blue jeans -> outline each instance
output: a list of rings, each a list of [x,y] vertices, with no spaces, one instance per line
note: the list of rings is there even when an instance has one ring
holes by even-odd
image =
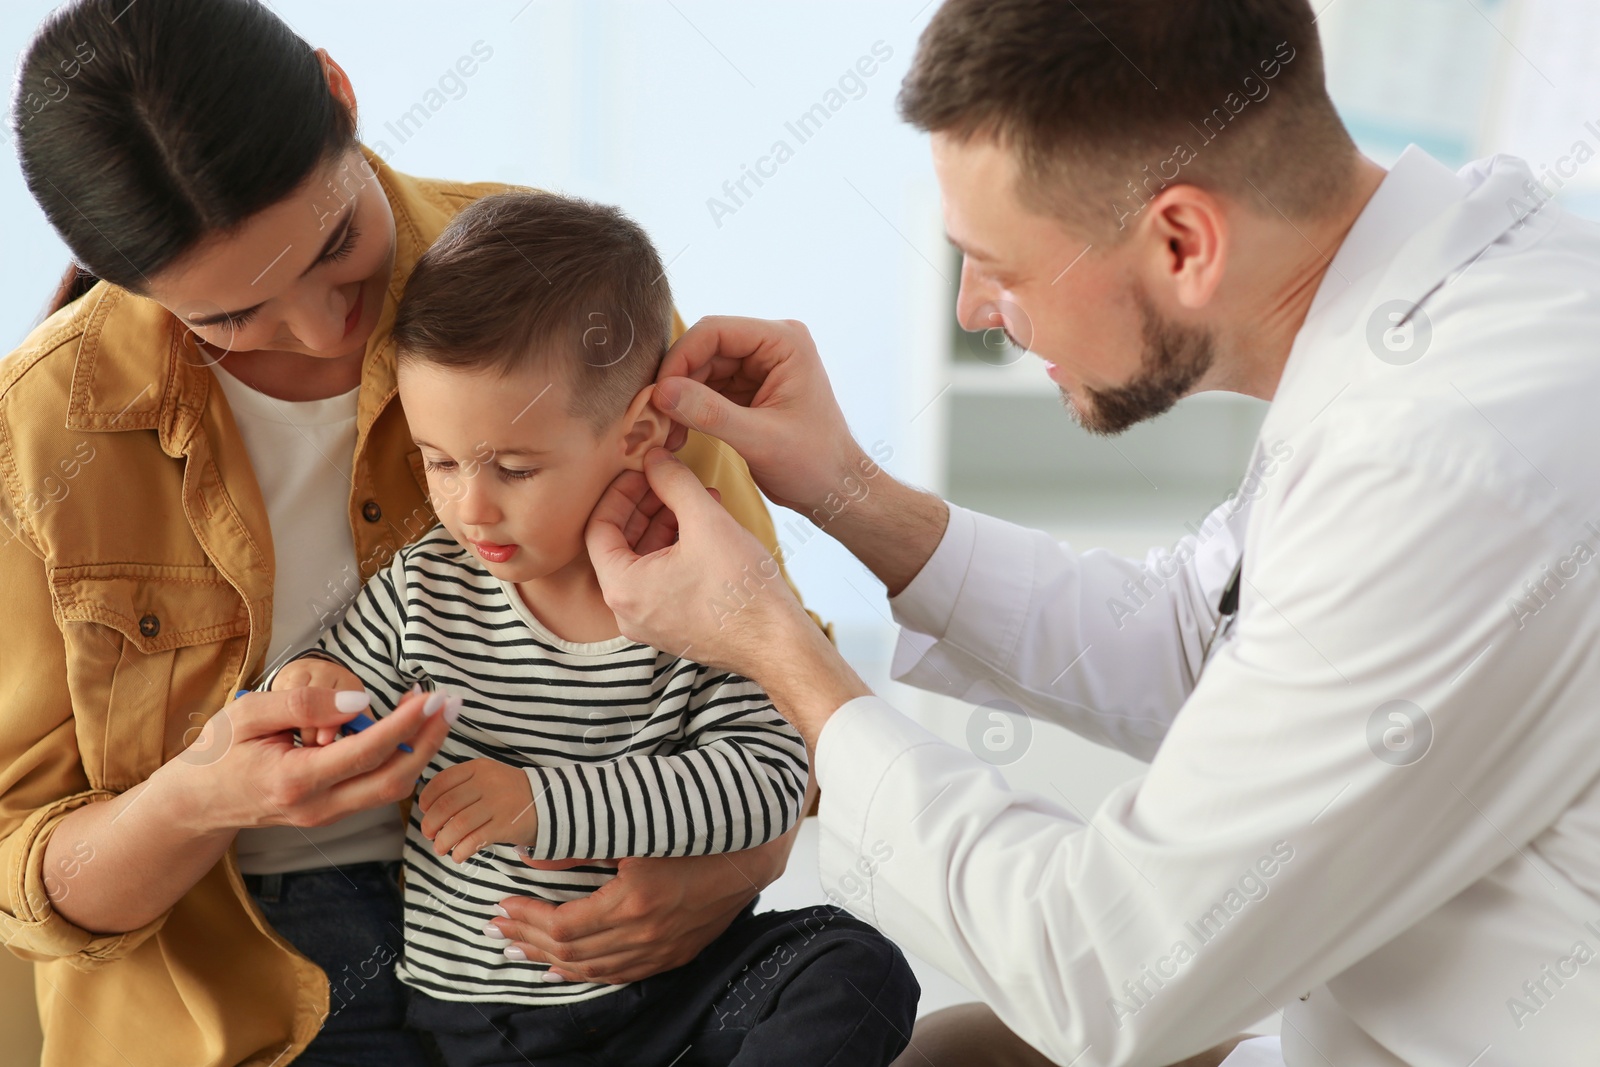
[[[293,1063],[298,1067],[437,1067],[441,1062],[429,1036],[406,1027],[405,1020],[412,991],[397,980],[394,969],[403,947],[402,893],[398,880],[401,862],[373,862],[272,875],[245,875],[244,882],[276,931],[327,973],[330,984],[329,1015],[317,1036]]]

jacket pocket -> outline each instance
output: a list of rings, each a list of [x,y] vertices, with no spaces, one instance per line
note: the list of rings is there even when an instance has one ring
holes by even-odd
[[[117,563],[51,568],[50,579],[57,616],[65,641],[68,682],[81,758],[92,787],[122,791],[141,781],[188,744],[212,713],[223,705],[243,663],[249,636],[248,610],[234,588],[208,565],[161,565]]]

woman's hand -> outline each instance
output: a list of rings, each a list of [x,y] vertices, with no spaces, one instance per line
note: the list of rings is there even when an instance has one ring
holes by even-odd
[[[331,689],[337,691],[364,691],[365,687],[361,679],[342,665],[322,657],[308,655],[292,661],[280,668],[274,678],[270,689],[275,692],[304,687]],[[302,745],[328,745],[339,737],[338,727],[326,726],[302,734]]]
[[[267,825],[322,826],[356,812],[395,802],[413,792],[416,780],[449,731],[443,694],[413,694],[369,729],[326,747],[296,747],[295,735],[343,725],[368,704],[368,694],[304,687],[281,692],[250,693],[226,705],[210,718],[194,742],[144,781],[108,800],[73,810],[54,828],[47,850],[87,842],[94,849],[95,862],[80,869],[69,896],[54,904],[63,917],[87,930],[109,933],[136,930],[165,913],[225,854],[239,829]],[[60,859],[47,851],[47,864]]]
[[[450,729],[444,694],[414,692],[372,726],[326,747],[294,745],[296,730],[305,736],[338,729],[370,704],[366,693],[302,686],[284,691],[245,694],[213,715],[193,744],[160,768],[145,787],[182,800],[171,806],[189,822],[188,830],[198,836],[267,825],[318,826],[410,796],[418,778]]]
[[[550,964],[554,973],[566,980],[617,983],[635,981],[686,964],[720,934],[756,895],[782,872],[796,833],[792,831],[764,845],[740,852],[697,857],[627,858],[614,861],[526,861],[542,870],[615,861],[618,875],[584,898],[557,905],[527,897],[508,897],[499,902],[506,915],[490,921],[510,940],[507,956]]]

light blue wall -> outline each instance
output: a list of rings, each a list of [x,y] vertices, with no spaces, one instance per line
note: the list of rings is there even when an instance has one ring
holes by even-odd
[[[953,291],[926,147],[894,114],[893,99],[919,33],[935,6],[924,0],[736,3],[723,0],[511,0],[471,3],[281,0],[273,6],[308,40],[329,50],[349,71],[358,93],[364,137],[402,170],[428,175],[523,182],[621,204],[650,230],[667,260],[679,306],[688,319],[716,312],[800,318],[811,325],[857,436],[895,450],[889,468],[920,482],[932,469],[931,444],[911,422],[928,403],[929,320],[947,314]],[[1593,0],[1318,0],[1330,54],[1330,82],[1353,128],[1380,162],[1393,157],[1396,139],[1428,139],[1452,162],[1511,141],[1537,161],[1580,128],[1574,117],[1531,132],[1523,116],[1550,114],[1553,100],[1575,116],[1600,107],[1549,27],[1551,18],[1591,8]],[[0,165],[0,341],[9,347],[31,327],[68,257],[27,195],[9,150]],[[814,606],[849,625],[882,625],[874,582],[827,539],[818,537],[795,553],[792,566]],[[0,9],[0,52],[12,62],[51,3],[9,0]],[[780,139],[794,151],[750,197],[735,205],[722,187],[767,156]],[[854,93],[830,101],[826,93],[874,46],[891,56]],[[785,126],[817,103],[839,106],[804,144]],[[468,80],[452,84],[447,73],[475,47],[493,52]],[[404,142],[390,127],[418,104],[437,107]],[[707,203],[714,196],[737,210],[717,218]],[[1532,75],[1535,62],[1552,73],[1550,85]]]
[[[892,101],[927,12],[916,3],[537,2],[473,3],[327,3],[320,0],[282,0],[273,7],[313,44],[325,47],[348,70],[357,91],[363,140],[386,143],[392,165],[416,174],[521,182],[620,204],[646,226],[662,251],[679,306],[688,320],[714,312],[801,318],[813,328],[853,427],[863,440],[901,443],[891,467],[918,477],[914,457],[906,458],[900,427],[929,397],[906,398],[897,386],[898,370],[918,356],[906,349],[906,293],[933,276],[931,267],[906,244],[908,193],[919,189],[923,205],[936,194],[922,140],[896,120]],[[0,261],[0,339],[9,348],[31,327],[68,257],[28,197],[10,151],[0,163],[0,210],[7,253]],[[871,593],[870,579],[825,537],[796,550],[792,567],[818,610],[844,622],[879,618],[851,585]],[[803,145],[784,125],[818,103],[874,45],[890,57],[822,125]],[[717,220],[707,204],[753,165],[783,138],[795,154],[733,211]],[[14,59],[49,3],[8,1],[0,10],[0,52]],[[493,53],[458,88],[446,74],[475,46]],[[399,118],[420,103],[438,108],[405,142],[395,132]],[[942,265],[943,247],[926,240],[923,254]]]

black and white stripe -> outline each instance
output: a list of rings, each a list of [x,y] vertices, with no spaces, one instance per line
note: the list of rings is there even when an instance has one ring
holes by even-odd
[[[362,678],[373,697],[373,715],[386,714],[415,683],[464,697],[463,713],[423,777],[468,760],[487,757],[528,770],[539,827],[532,855],[541,859],[712,854],[757,846],[781,834],[798,819],[807,776],[805,745],[754,682],[621,638],[579,646],[552,635],[523,605],[514,587],[495,578],[440,525],[408,547],[363,587],[346,615],[307,652],[336,659]],[[521,862],[511,845],[497,845],[460,864],[436,855],[420,831],[421,813],[414,805],[406,839],[405,954],[397,973],[407,983],[443,999],[541,1004],[582,1000],[614,990],[617,986],[536,981],[543,965],[510,961],[482,930],[501,898],[526,894],[559,903],[585,896],[614,875],[608,867],[582,866],[559,872],[535,871]]]

